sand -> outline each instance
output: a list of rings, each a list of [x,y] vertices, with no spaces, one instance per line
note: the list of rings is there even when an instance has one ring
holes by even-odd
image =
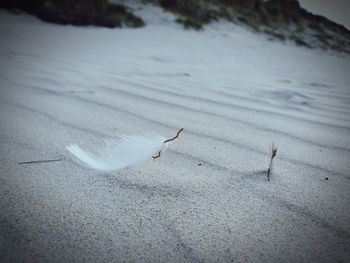
[[[290,43],[274,42],[241,26],[220,22],[212,24],[202,32],[186,31],[174,22],[171,15],[149,5],[138,11],[148,25],[140,29],[106,29],[91,27],[85,28],[48,24],[26,15],[14,15],[1,11],[0,16],[0,224],[0,262],[278,262],[345,262],[350,260],[350,121],[349,56],[297,47]],[[111,173],[100,174],[80,166],[64,147],[72,142],[92,150],[99,149],[103,138],[124,134],[142,134],[152,132],[168,137],[173,137],[181,126],[185,128],[184,132],[160,158]],[[278,149],[270,182],[266,178],[272,141]],[[62,160],[48,163],[17,164],[21,161],[56,159]]]

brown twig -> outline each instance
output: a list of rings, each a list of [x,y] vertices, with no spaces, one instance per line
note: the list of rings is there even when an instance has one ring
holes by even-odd
[[[165,140],[164,143],[167,143],[174,140],[178,138],[180,134],[184,129],[185,128],[181,128],[177,133],[176,136],[175,136],[172,138]],[[161,151],[159,151],[158,155],[154,156],[151,157],[154,159],[156,159],[160,157],[161,155]]]
[[[164,143],[167,143],[176,139],[176,137],[177,139],[179,135],[184,129],[185,128],[181,128],[177,133],[176,136],[170,139],[165,140]]]
[[[29,164],[38,163],[42,163],[55,162],[62,161],[62,159],[52,159],[48,160],[40,160],[30,161],[18,162],[19,165],[24,164]]]
[[[277,148],[274,147],[274,144],[272,144],[271,155],[271,157],[268,170],[267,171],[267,177],[269,182],[270,180],[270,174],[271,176],[273,165],[272,167],[273,163],[273,160],[274,158],[277,154]]]
[[[159,151],[158,155],[154,156],[151,157],[154,159],[156,159],[160,157],[161,155],[161,151]]]

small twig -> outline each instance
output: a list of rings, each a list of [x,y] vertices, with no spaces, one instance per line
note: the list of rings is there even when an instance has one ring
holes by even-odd
[[[62,159],[52,159],[48,160],[40,160],[30,161],[18,162],[19,165],[24,164],[29,164],[38,163],[42,163],[55,162],[62,161]]]
[[[165,140],[164,143],[167,143],[176,139],[176,137],[177,139],[179,135],[184,129],[185,128],[181,128],[177,133],[176,136],[170,139]]]
[[[274,144],[272,144],[271,155],[271,157],[268,170],[267,171],[267,177],[269,182],[270,180],[270,176],[272,172],[273,164],[273,160],[274,158],[277,154],[277,148],[274,147]]]
[[[160,150],[157,156],[152,156],[153,159],[156,159],[160,157],[161,156],[161,152]]]
[[[164,143],[167,143],[174,140],[178,138],[180,134],[184,129],[185,128],[181,128],[177,133],[176,136],[175,136],[172,138],[165,140]],[[160,150],[157,156],[152,156],[153,159],[156,159],[160,157],[161,156],[161,152]]]

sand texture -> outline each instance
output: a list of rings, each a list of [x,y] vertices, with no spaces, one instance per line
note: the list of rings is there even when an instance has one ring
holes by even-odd
[[[173,17],[157,8],[146,6],[140,13],[148,25],[140,29],[104,29],[92,27],[85,28],[48,24],[26,15],[17,16],[2,11],[0,18],[0,262],[350,262],[350,62],[349,57],[272,41],[240,26],[214,22],[202,32],[187,31],[172,21]],[[74,142],[93,151],[100,147],[102,139],[124,134],[157,133],[167,138],[174,136],[181,126],[186,129],[161,157],[116,172],[100,174],[79,165],[64,147]],[[278,149],[270,182],[266,178],[272,141]],[[60,159],[54,162],[23,164],[18,162],[50,159]]]

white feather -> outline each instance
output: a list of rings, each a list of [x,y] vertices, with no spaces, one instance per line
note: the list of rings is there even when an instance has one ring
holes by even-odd
[[[116,139],[109,139],[104,141],[104,149],[100,152],[103,152],[99,157],[82,149],[76,145],[70,145],[66,147],[69,152],[86,165],[91,168],[102,171],[115,171],[146,160],[151,158],[155,154],[166,149],[166,144],[164,144],[165,137],[157,136],[148,137],[146,136],[123,136]]]

